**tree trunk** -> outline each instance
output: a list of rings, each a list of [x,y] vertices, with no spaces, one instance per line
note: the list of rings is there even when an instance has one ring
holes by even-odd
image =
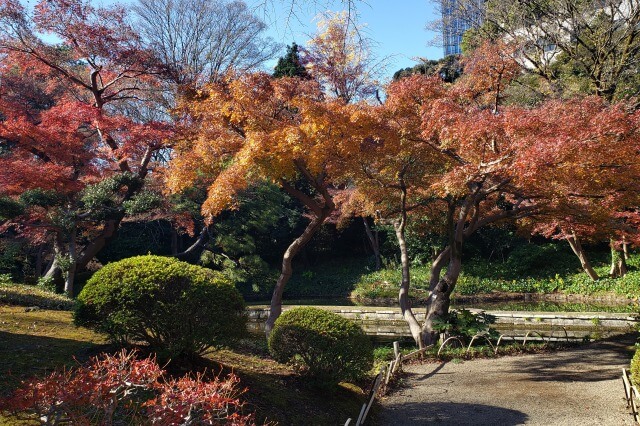
[[[36,250],[36,256],[34,270],[34,275],[36,279],[40,277],[42,275],[43,267],[44,256],[43,255],[44,247],[41,245],[39,245]]]
[[[322,203],[283,180],[281,183],[283,190],[297,199],[308,208],[313,215],[313,218],[307,226],[302,234],[289,245],[283,256],[281,273],[276,283],[271,300],[269,317],[266,322],[265,327],[265,331],[267,339],[277,319],[280,315],[282,311],[282,299],[284,288],[293,273],[292,262],[295,257],[307,244],[334,210],[335,206],[322,173],[314,176],[307,168],[303,162],[295,160],[295,165],[302,175],[322,198]]]
[[[54,254],[54,257],[47,270],[43,276],[43,278],[48,279],[52,279],[55,281],[61,279],[62,275],[62,271],[59,265],[57,260]]]
[[[610,278],[620,278],[626,275],[627,271],[627,267],[625,257],[624,249],[616,247],[616,242],[612,239],[610,240],[611,256],[611,266],[609,274]]]
[[[69,259],[69,263],[68,270],[64,272],[66,272],[64,289],[65,294],[70,298],[73,298],[74,294],[74,286],[75,276],[77,269],[77,261],[76,238],[76,232],[75,227],[72,231],[70,236],[68,253]]]
[[[375,260],[375,267],[376,271],[381,269],[381,260],[379,242],[379,238],[378,231],[373,232],[370,226],[366,217],[362,217],[365,229],[366,234],[371,248],[374,254]]]
[[[423,338],[426,345],[435,344],[438,338],[438,332],[434,330],[433,325],[434,320],[445,317],[448,313],[450,305],[450,297],[454,289],[462,269],[462,249],[464,240],[476,229],[479,213],[479,203],[476,192],[467,197],[458,214],[458,218],[455,220],[456,203],[450,202],[447,217],[447,227],[449,235],[449,245],[441,252],[432,265],[432,275],[430,279],[430,293],[426,303],[426,314],[422,329]],[[443,277],[439,278],[441,270],[448,257],[447,271]]]
[[[574,252],[580,261],[582,267],[585,272],[593,281],[600,279],[598,275],[592,267],[585,253],[575,232],[574,231],[571,235],[566,237],[566,239]]]
[[[82,252],[78,254],[76,269],[78,271],[84,270],[89,262],[114,238],[121,222],[122,218],[108,220],[99,236],[94,239],[86,246]]]
[[[624,239],[623,240],[622,247],[624,255],[624,259],[627,260],[629,260],[629,250],[628,246],[629,246],[628,242]]]
[[[422,330],[411,308],[411,304],[409,299],[410,277],[410,264],[408,256],[408,252],[406,246],[405,232],[406,220],[406,211],[401,221],[394,222],[394,227],[401,254],[402,276],[398,299],[402,315],[404,319],[408,324],[410,329],[411,334],[420,349],[424,348],[423,341]]]
[[[268,338],[275,322],[282,312],[282,298],[284,289],[291,276],[293,271],[292,262],[295,257],[305,246],[322,225],[331,212],[331,209],[323,209],[321,216],[315,216],[307,226],[302,234],[290,244],[283,256],[281,272],[274,289],[271,301],[269,315],[265,327],[265,332]]]
[[[170,232],[171,242],[171,255],[175,257],[178,253],[178,233],[172,225]]]
[[[55,285],[56,291],[58,291],[63,287],[65,279],[59,260],[59,256],[61,256],[63,252],[62,245],[59,235],[56,235],[53,245],[54,252],[52,257],[52,261],[47,271],[42,278],[51,279]]]
[[[449,260],[450,247],[448,245],[447,247],[435,255],[433,259],[431,268],[430,273],[430,284],[429,291],[433,291],[437,285],[440,280],[441,274],[442,269]]]
[[[175,257],[182,260],[191,259],[195,259],[201,255],[201,253],[204,249],[206,243],[209,238],[209,233],[208,226],[204,225],[196,241],[184,251],[176,254]]]
[[[425,345],[435,344],[438,339],[438,332],[433,329],[433,320],[445,317],[448,313],[450,305],[450,297],[454,289],[460,274],[462,266],[461,257],[461,244],[458,250],[449,248],[449,261],[445,275],[438,279],[437,283],[432,288],[426,303],[426,314],[422,329],[423,337]],[[446,249],[441,253],[446,253]]]

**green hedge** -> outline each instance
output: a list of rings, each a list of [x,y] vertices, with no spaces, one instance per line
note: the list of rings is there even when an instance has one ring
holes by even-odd
[[[630,366],[630,372],[632,384],[636,386],[640,387],[640,348],[636,350],[636,351],[631,361]]]
[[[75,318],[76,324],[86,326],[107,334],[114,341],[122,343],[146,342],[162,358],[199,354],[210,347],[228,343],[245,332],[244,302],[233,284],[219,273],[170,258],[155,256],[139,256],[108,264],[92,276],[78,297]]]
[[[371,369],[373,361],[373,349],[369,338],[357,324],[334,313],[311,307],[302,307],[287,311],[278,318],[269,337],[269,349],[274,359],[280,362],[291,362],[302,367],[302,371],[319,384],[331,386],[341,381],[359,379]]]

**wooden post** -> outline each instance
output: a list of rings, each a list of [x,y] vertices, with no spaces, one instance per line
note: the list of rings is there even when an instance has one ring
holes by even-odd
[[[375,399],[378,390],[381,384],[382,379],[384,374],[384,368],[378,375],[375,380],[374,384],[371,390],[368,401],[365,411],[361,420],[361,424],[365,422],[366,418],[371,407]]]
[[[393,369],[394,367],[394,361],[390,361],[386,374],[385,383],[386,386],[388,384],[391,378]]]
[[[363,404],[363,405],[357,420],[355,426],[360,426],[362,423],[367,404]]]
[[[631,392],[631,386],[628,375],[626,369],[622,368],[622,378],[624,389],[627,406],[627,408],[629,408],[631,404],[632,393]]]
[[[399,343],[398,341],[394,341],[393,343],[394,353],[394,357],[397,359],[400,354]]]
[[[395,362],[393,372],[391,373],[395,373],[399,368],[402,364],[403,357],[402,354],[399,354]]]

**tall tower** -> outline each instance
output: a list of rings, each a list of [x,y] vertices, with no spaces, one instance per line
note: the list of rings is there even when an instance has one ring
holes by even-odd
[[[444,56],[447,56],[462,53],[461,47],[462,37],[465,31],[471,28],[481,25],[484,19],[485,4],[485,0],[441,0],[440,3],[442,7],[443,38]]]

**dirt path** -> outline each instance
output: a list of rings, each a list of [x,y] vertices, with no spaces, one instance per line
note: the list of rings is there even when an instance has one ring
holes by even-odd
[[[628,349],[635,341],[637,335],[631,334],[612,340],[602,341],[564,351],[546,354],[517,356],[471,361],[408,365],[404,368],[407,373],[404,386],[382,400],[382,408],[374,423],[381,425],[490,425],[495,426],[526,425],[634,425],[633,418],[626,406],[621,378],[621,368],[626,368],[632,355]]]

